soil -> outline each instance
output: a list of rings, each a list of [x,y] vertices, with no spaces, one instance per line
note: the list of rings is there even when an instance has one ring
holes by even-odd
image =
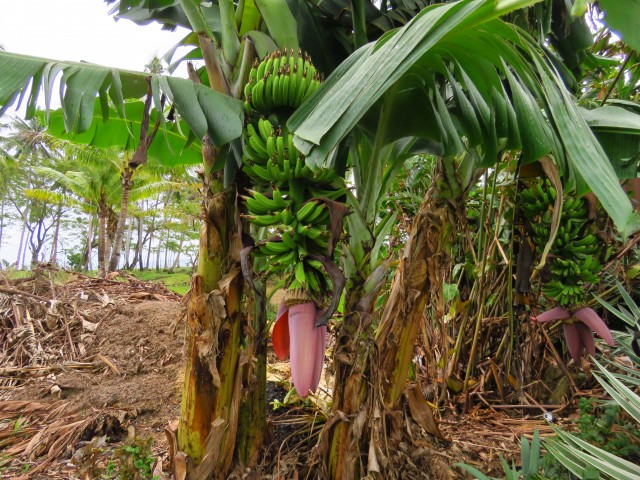
[[[72,326],[65,331],[60,320],[52,333],[43,327],[40,342],[48,358],[67,358],[71,338],[78,354],[72,359],[80,364],[65,363],[71,367],[45,374],[24,373],[5,382],[0,374],[0,447],[4,446],[2,433],[22,417],[27,419],[29,427],[6,448],[16,454],[6,461],[0,458],[0,478],[69,479],[83,478],[69,459],[74,452],[83,451],[106,434],[105,444],[96,449],[89,465],[94,471],[104,472],[108,462],[128,438],[153,439],[151,453],[156,460],[157,473],[168,472],[168,443],[163,428],[178,419],[183,379],[186,325],[183,320],[184,308],[179,297],[154,284],[130,280],[125,282],[88,280],[80,278],[65,285],[65,290],[58,292],[76,313],[85,308],[82,318],[92,323],[91,332],[82,327],[74,315],[65,316]],[[443,419],[440,428],[450,442],[436,443],[422,442],[421,447],[409,446],[393,454],[400,457],[407,473],[403,478],[452,478],[447,467],[457,461],[466,461],[495,474],[499,452],[510,458],[519,453],[519,434],[530,434],[543,423],[538,417],[522,413],[505,427],[505,415],[497,416],[486,410],[477,410],[466,416],[455,415]],[[304,478],[309,468],[321,422],[314,424],[313,408],[296,403],[272,407],[285,401],[287,390],[282,384],[269,381],[267,394],[270,441],[259,468],[252,472],[238,472],[231,478]],[[51,439],[45,446],[55,445],[62,431],[51,432],[51,425],[57,419],[75,426],[76,432],[66,431],[64,441],[54,457],[28,455],[28,441],[40,432],[48,430]],[[96,295],[91,308],[73,300],[79,291],[87,292],[90,285]],[[270,366],[269,380],[288,378],[288,366],[276,364]],[[35,282],[30,289],[22,283],[20,288],[36,296],[43,295],[45,289]],[[14,318],[4,325],[6,331],[20,323]],[[55,407],[62,412],[55,418],[46,414]],[[11,406],[23,411],[3,414]],[[426,474],[436,468],[440,473]]]
[[[146,437],[151,436],[158,440],[164,437],[164,427],[179,414],[179,394],[183,365],[184,324],[177,325],[184,308],[176,301],[143,301],[136,304],[119,305],[113,315],[101,321],[86,349],[85,357],[91,358],[101,354],[113,367],[105,366],[102,372],[72,370],[29,382],[15,390],[11,396],[11,400],[34,400],[43,401],[55,397],[74,402],[79,408],[80,413],[106,409],[126,411],[138,436]],[[51,388],[54,384],[61,388],[60,394],[51,395]]]

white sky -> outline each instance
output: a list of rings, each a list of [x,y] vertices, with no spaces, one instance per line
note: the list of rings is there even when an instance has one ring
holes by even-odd
[[[162,31],[159,24],[139,26],[127,20],[116,21],[107,12],[112,8],[102,0],[0,0],[0,44],[8,52],[30,55],[58,60],[81,61],[130,70],[143,71],[145,66],[155,55],[162,56],[186,35],[186,30],[172,32]],[[5,229],[0,259],[15,261],[19,234],[19,228]],[[10,115],[16,115],[14,106],[6,112]],[[57,98],[54,94],[53,105],[59,105]]]
[[[154,23],[144,26],[139,26],[127,20],[115,21],[113,17],[106,14],[112,8],[101,0],[0,0],[0,44],[9,52],[31,55],[59,60],[84,61],[132,70],[143,71],[145,64],[156,54],[160,57],[186,34],[185,30],[174,32],[162,31],[160,25]]]

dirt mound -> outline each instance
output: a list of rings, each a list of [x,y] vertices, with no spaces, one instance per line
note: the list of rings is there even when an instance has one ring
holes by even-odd
[[[107,435],[106,442],[99,451],[106,452],[126,437],[153,438],[153,453],[162,460],[167,448],[163,427],[178,416],[184,357],[184,338],[183,307],[178,296],[161,285],[139,281],[126,275],[119,277],[125,281],[95,279],[54,270],[44,270],[27,279],[12,281],[0,278],[0,380],[0,449],[11,455],[2,462],[2,477],[10,472],[9,478],[79,478],[75,467],[65,461],[53,462],[59,458],[66,459],[92,439]]]
[[[170,301],[143,301],[137,304],[120,304],[114,313],[100,322],[86,350],[85,357],[103,362],[101,368],[90,370],[71,370],[49,375],[16,390],[12,397],[33,398],[45,398],[55,396],[68,400],[72,400],[88,411],[95,409],[113,409],[129,411],[135,420],[131,423],[137,427],[139,435],[146,436],[162,431],[169,418],[177,416],[179,409],[180,372],[183,367],[183,348],[184,326],[177,326],[183,309],[179,303]]]

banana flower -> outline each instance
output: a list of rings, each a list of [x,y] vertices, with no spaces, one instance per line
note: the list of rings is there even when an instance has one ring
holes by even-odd
[[[580,309],[572,313],[567,309],[560,307],[556,307],[545,312],[537,316],[531,316],[532,320],[541,323],[557,320],[563,320],[563,331],[568,350],[574,361],[578,362],[585,348],[590,355],[595,356],[596,352],[593,332],[595,331],[600,337],[604,339],[609,346],[614,346],[615,342],[611,333],[604,321],[593,309],[586,307]]]
[[[320,316],[315,303],[311,301],[300,303],[287,307],[283,298],[280,304],[272,336],[273,349],[279,359],[284,360],[289,354],[293,383],[299,395],[303,398],[307,396],[309,391],[315,392],[319,384],[324,363],[327,327],[326,325],[316,326]]]

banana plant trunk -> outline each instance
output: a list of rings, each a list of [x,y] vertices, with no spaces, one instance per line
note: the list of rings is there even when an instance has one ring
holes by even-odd
[[[180,419],[177,433],[178,449],[187,456],[187,479],[225,478],[236,461],[249,462],[256,459],[257,447],[261,446],[264,427],[265,370],[266,346],[262,329],[256,326],[256,319],[264,323],[264,319],[250,313],[252,308],[243,304],[243,278],[240,266],[240,237],[235,219],[235,191],[225,190],[222,183],[222,172],[205,175],[205,195],[197,272],[193,277],[187,305],[187,321],[190,334]],[[210,172],[213,164],[205,161],[205,172]],[[259,351],[258,346],[263,344],[264,353]]]
[[[410,415],[409,409],[399,407],[406,385],[410,364],[426,305],[431,295],[437,295],[442,287],[441,276],[449,261],[449,256],[445,248],[451,225],[448,208],[439,198],[433,187],[426,195],[414,220],[413,227],[393,279],[390,292],[375,339],[370,332],[373,306],[376,301],[361,295],[362,291],[347,296],[343,325],[338,338],[334,357],[335,373],[333,420],[327,423],[330,429],[327,465],[329,478],[336,480],[359,478],[378,472],[386,478],[395,478],[392,464],[384,453],[390,439],[384,437],[399,438],[398,432],[388,433],[402,424],[396,420],[385,424],[384,414],[394,411],[403,416]]]
[[[364,296],[364,290],[360,287],[347,292],[345,300],[344,318],[336,342],[334,357],[335,382],[333,396],[333,421],[328,422],[325,428],[328,438],[322,447],[329,449],[325,453],[329,478],[336,480],[345,480],[365,477],[366,466],[363,462],[363,453],[367,451],[366,446],[367,434],[362,431],[370,417],[375,386],[370,382],[375,367],[372,363],[374,359],[374,344],[365,332],[370,331],[374,302],[365,303],[360,301]]]
[[[384,406],[388,409],[395,408],[405,388],[411,360],[414,354],[414,347],[428,300],[439,297],[443,282],[443,274],[450,264],[450,257],[447,245],[452,226],[449,207],[440,199],[435,189],[431,188],[427,193],[414,220],[413,228],[393,280],[390,295],[384,310],[377,335]]]

